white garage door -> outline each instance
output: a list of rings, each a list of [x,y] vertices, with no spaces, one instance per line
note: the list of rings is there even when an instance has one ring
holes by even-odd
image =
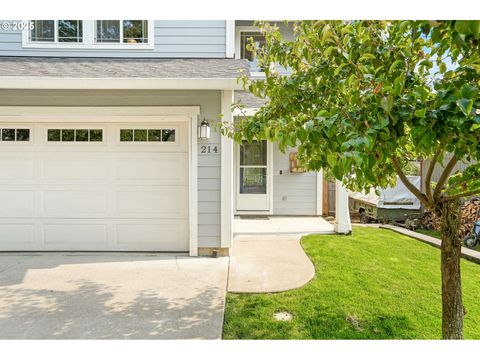
[[[45,123],[41,124],[1,124],[0,129],[0,250],[60,250],[127,251],[189,251],[188,195],[189,183],[188,134],[186,123],[172,121],[154,125],[144,124],[104,124],[100,123],[78,124]]]

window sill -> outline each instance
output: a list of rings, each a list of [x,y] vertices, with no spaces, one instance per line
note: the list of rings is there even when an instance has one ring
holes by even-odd
[[[23,44],[22,48],[43,49],[57,49],[59,50],[68,49],[99,50],[145,50],[154,49],[154,44],[96,44],[74,43],[42,43],[29,43]]]

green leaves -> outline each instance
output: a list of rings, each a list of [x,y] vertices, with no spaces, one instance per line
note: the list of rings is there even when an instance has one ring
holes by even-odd
[[[391,65],[389,68],[389,73],[391,73],[395,71],[398,67],[404,63],[404,61],[399,59],[400,60],[395,60]]]
[[[471,99],[461,99],[456,102],[458,106],[466,116],[470,115],[470,113],[472,109],[473,104],[473,100]]]
[[[426,114],[426,109],[425,108],[421,109],[415,110],[414,115],[417,117],[421,118],[425,118]]]
[[[445,73],[447,68],[445,63],[443,61],[441,64],[440,62],[439,69],[439,70],[441,74]]]
[[[390,113],[393,107],[393,98],[392,96],[388,96],[386,97],[382,97],[380,103],[381,108],[387,113]]]
[[[401,75],[394,79],[394,93],[396,96],[400,96],[402,92],[404,85],[405,81],[405,77],[404,74],[401,74]]]
[[[472,99],[477,95],[479,91],[478,88],[475,87],[468,84],[465,85],[461,87],[461,94],[462,98],[468,99]]]
[[[362,54],[358,60],[360,62],[367,60],[371,60],[376,59],[378,58],[372,54],[366,53],[367,54]]]
[[[373,185],[384,185],[396,175],[390,160],[394,155],[403,161],[420,157],[428,158],[434,153],[439,143],[447,143],[446,151],[469,155],[475,159],[480,158],[479,144],[480,114],[474,114],[480,106],[480,41],[475,39],[479,22],[442,21],[305,21],[295,23],[295,36],[286,38],[266,23],[260,26],[272,35],[267,37],[267,51],[259,55],[259,61],[264,64],[278,63],[292,73],[266,72],[264,81],[242,77],[245,84],[256,96],[270,99],[267,104],[242,125],[235,124],[235,131],[225,131],[237,140],[263,137],[276,142],[282,150],[296,145],[306,169],[327,168],[350,188],[363,188]],[[433,64],[439,67],[433,71]]]

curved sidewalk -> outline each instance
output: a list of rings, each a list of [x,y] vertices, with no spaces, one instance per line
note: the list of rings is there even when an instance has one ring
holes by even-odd
[[[301,287],[310,281],[316,275],[314,266],[300,245],[300,235],[237,235],[234,240],[230,260],[228,283],[228,291],[236,293],[264,293],[285,291]]]

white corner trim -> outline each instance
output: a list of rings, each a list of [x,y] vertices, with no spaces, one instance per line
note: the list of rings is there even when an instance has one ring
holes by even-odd
[[[221,248],[228,248],[232,246],[233,236],[233,229],[234,185],[234,141],[226,136],[222,136],[221,139],[221,219]],[[233,114],[231,108],[231,106],[234,100],[234,92],[231,90],[223,90],[221,93],[221,109],[223,116],[222,121],[226,122],[233,123]]]
[[[0,76],[0,89],[64,89],[68,90],[83,89],[100,89],[104,90],[121,89],[143,89],[147,90],[151,89],[186,90],[220,90],[224,89],[239,90],[244,88],[236,79],[228,78],[126,78],[72,78],[25,76]]]
[[[316,173],[316,189],[317,187],[316,196],[316,215],[318,216],[322,216],[323,208],[323,169],[320,170],[320,171]]]
[[[129,50],[143,50],[154,49],[154,20],[148,20],[148,42],[146,43],[135,44],[119,43],[110,44],[100,43],[95,43],[95,20],[82,20],[83,24],[83,38],[81,43],[72,43],[50,42],[31,42],[29,39],[29,32],[28,28],[22,30],[22,48],[55,49],[61,50],[66,49],[91,49],[131,51]],[[55,22],[55,33],[57,30],[57,22]],[[26,22],[30,20],[23,20]]]
[[[189,140],[189,219],[189,233],[190,237],[189,244],[189,256],[198,256],[198,167],[197,144],[197,123],[198,115],[191,116],[189,131],[190,142]]]
[[[226,20],[226,57],[229,58],[234,58],[235,56],[235,20]]]

